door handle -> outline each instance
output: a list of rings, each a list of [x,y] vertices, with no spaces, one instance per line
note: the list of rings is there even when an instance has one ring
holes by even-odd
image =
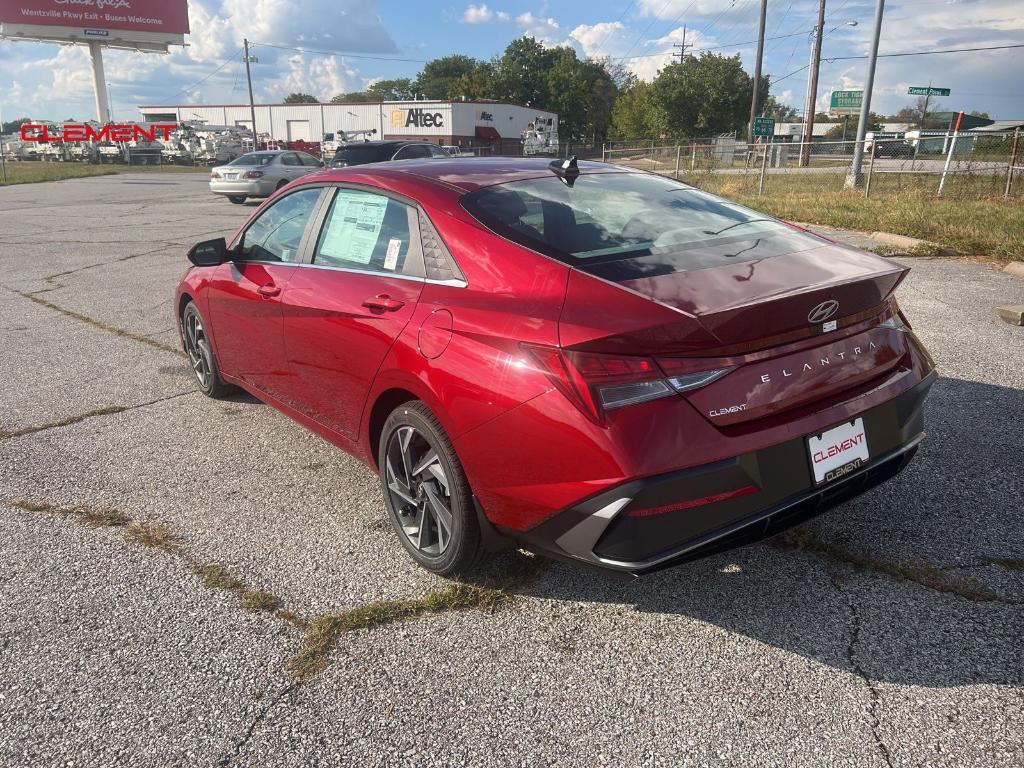
[[[259,286],[256,291],[264,297],[267,298],[275,297],[281,293],[281,288],[272,283],[267,283],[269,284]]]
[[[363,306],[369,308],[384,311],[396,311],[400,309],[404,306],[405,302],[394,299],[384,293],[373,298],[369,298],[363,302]]]

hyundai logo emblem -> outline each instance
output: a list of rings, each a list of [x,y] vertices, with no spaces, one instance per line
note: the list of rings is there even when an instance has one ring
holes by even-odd
[[[808,315],[808,321],[812,324],[823,323],[832,317],[838,312],[839,304],[837,300],[828,300],[818,305],[812,309]]]

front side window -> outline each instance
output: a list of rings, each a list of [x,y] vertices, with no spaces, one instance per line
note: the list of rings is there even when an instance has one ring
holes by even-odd
[[[422,260],[419,254],[418,243],[412,236],[417,221],[414,209],[392,198],[358,190],[341,188],[337,191],[321,231],[314,258],[314,264],[392,274],[422,277]]]
[[[303,165],[309,167],[320,167],[321,163],[318,159],[306,153],[298,153],[298,157]]]
[[[276,202],[259,216],[246,231],[242,239],[241,248],[244,259],[252,261],[269,261],[296,262],[299,257],[299,248],[305,228],[321,194],[321,188],[316,187],[301,190],[288,195]]]
[[[289,166],[297,166],[302,165],[298,157],[295,153],[285,153],[282,157],[282,165]]]
[[[436,158],[446,158],[450,157],[449,153],[439,146],[431,145],[430,150],[431,157]]]
[[[655,273],[682,271],[769,257],[820,246],[821,240],[797,231],[782,222],[722,198],[666,178],[648,174],[624,173],[581,174],[570,184],[554,175],[487,187],[464,197],[463,206],[487,227],[509,239],[563,261],[606,276],[638,277]]]

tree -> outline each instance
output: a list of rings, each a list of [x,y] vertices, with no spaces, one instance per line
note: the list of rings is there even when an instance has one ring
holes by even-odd
[[[651,103],[650,93],[651,85],[643,81],[635,80],[630,87],[619,92],[612,109],[611,128],[610,134],[616,139],[631,139],[652,138],[657,135],[657,118]]]
[[[418,91],[416,83],[407,78],[380,80],[370,85],[366,90],[339,94],[330,99],[332,103],[359,102],[403,101],[417,99]]]
[[[489,62],[478,62],[479,66],[475,69],[464,73],[450,83],[447,93],[447,98],[456,99],[478,100],[491,98],[493,87],[493,70]]]
[[[497,100],[508,101],[532,107],[544,108],[549,94],[547,76],[559,54],[553,49],[546,48],[533,38],[527,35],[510,42],[502,56],[494,61],[493,97]]]
[[[781,103],[774,96],[769,95],[763,103],[761,111],[764,116],[771,117],[777,122],[794,122],[799,120],[799,111],[794,107]]]
[[[972,110],[968,114],[971,116],[987,120],[991,119],[989,113],[985,111]]]
[[[559,136],[562,141],[576,142],[589,141],[595,144],[602,142],[607,136],[617,89],[610,75],[601,62],[579,60],[574,49],[567,47],[553,49],[555,58],[547,74],[547,96],[540,104],[559,114]]]
[[[843,140],[844,132],[844,125],[840,117],[841,122],[832,126],[824,135],[825,140]],[[859,115],[850,115],[845,134],[847,140],[852,140],[856,138],[859,124]],[[884,118],[876,113],[870,111],[868,124],[866,130],[876,132],[882,129]]]
[[[7,122],[3,122],[0,126],[0,133],[5,134],[11,134],[19,132],[22,125],[29,124],[33,122],[31,118],[26,117]]]
[[[299,92],[294,92],[285,97],[284,103],[289,104],[314,104],[319,103],[319,99],[313,95]]]
[[[750,98],[752,78],[743,70],[739,55],[728,57],[706,52],[699,56],[687,56],[683,61],[670,64],[661,71],[652,83],[651,100],[656,110],[658,125],[666,135],[676,138],[704,137],[734,132],[743,128],[749,119]],[[767,98],[768,79],[764,77],[760,87],[759,101]]]
[[[455,98],[464,95],[458,91],[466,90],[467,86],[478,81],[474,76],[487,67],[486,63],[465,55],[455,54],[432,60],[427,62],[417,77],[419,88],[425,98],[432,99],[444,99]],[[466,78],[459,89],[455,85]]]
[[[937,113],[944,112],[943,106],[937,99],[920,96],[912,104],[905,106],[892,116],[895,121],[908,123],[915,127],[920,126],[927,128],[946,128],[948,121],[948,114],[938,118],[933,118]],[[925,102],[927,101],[927,119],[923,121]]]

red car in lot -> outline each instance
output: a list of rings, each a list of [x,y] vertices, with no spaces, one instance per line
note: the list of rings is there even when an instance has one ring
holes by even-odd
[[[217,398],[238,385],[365,462],[379,473],[388,515],[404,547],[426,568],[445,575],[467,571],[487,552],[508,542],[559,557],[634,574],[651,571],[764,537],[811,517],[893,476],[911,459],[923,437],[922,404],[937,373],[892,295],[909,270],[886,259],[835,243],[674,180],[611,165],[514,158],[416,160],[324,171],[292,183],[262,205],[231,240],[200,242],[188,255],[194,264],[179,286],[176,305],[182,340],[202,392]]]

